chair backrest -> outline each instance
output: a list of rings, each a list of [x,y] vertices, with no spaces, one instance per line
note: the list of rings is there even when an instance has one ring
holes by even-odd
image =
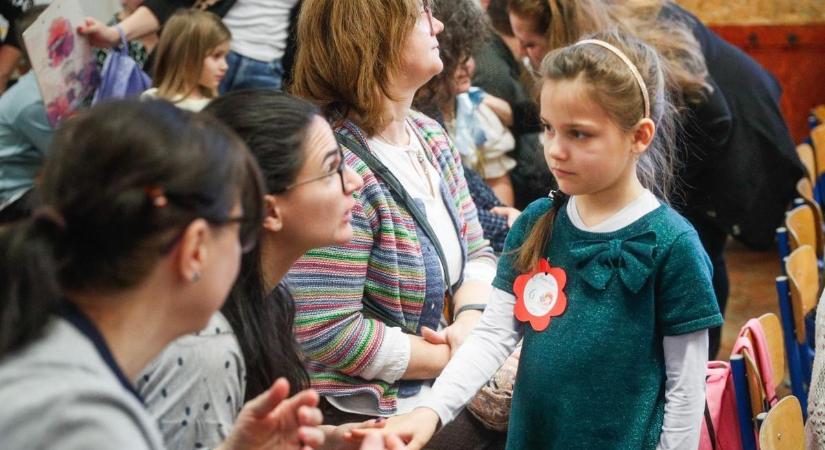
[[[805,446],[804,437],[804,425],[800,403],[796,397],[789,395],[777,403],[766,415],[759,433],[759,449],[764,450],[804,450]]]
[[[810,136],[813,143],[817,172],[817,176],[822,175],[825,170],[825,123],[822,123],[811,130]]]
[[[797,183],[796,188],[800,197],[796,199],[798,204],[803,204],[809,206],[813,212],[814,224],[813,231],[816,243],[814,247],[817,253],[817,258],[822,259],[825,255],[822,250],[825,250],[825,237],[823,234],[823,215],[822,210],[818,202],[814,199],[813,192],[810,182],[807,178],[803,177]]]
[[[800,160],[806,169],[807,174],[807,178],[811,183],[811,185],[815,184],[817,176],[817,169],[815,155],[813,147],[807,143],[803,143],[796,146],[796,151]]]
[[[818,105],[814,107],[812,111],[814,115],[820,123],[825,123],[825,104],[821,104],[823,105]]]
[[[796,185],[796,190],[798,195],[802,198],[806,200],[813,200],[814,198],[813,187],[811,181],[808,177],[803,177],[799,179]]]
[[[777,315],[773,313],[766,313],[758,318],[764,333],[772,366],[774,387],[778,387],[784,379],[785,371],[786,367],[785,362],[786,357],[781,323]]]
[[[812,207],[804,203],[794,208],[786,214],[785,225],[788,230],[790,246],[792,250],[798,248],[803,245],[810,245],[812,249],[817,249],[817,239],[816,220],[814,211]]]
[[[793,310],[795,334],[798,343],[804,343],[806,339],[805,316],[816,307],[819,288],[818,268],[816,255],[812,247],[803,244],[789,255],[786,262],[786,270],[789,280],[791,295],[791,302]]]

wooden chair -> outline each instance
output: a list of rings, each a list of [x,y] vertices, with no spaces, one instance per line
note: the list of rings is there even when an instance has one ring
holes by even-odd
[[[753,424],[758,415],[771,409],[771,403],[776,402],[775,397],[769,399],[767,386],[763,383],[766,377],[762,374],[756,361],[749,352],[745,351],[732,355],[730,359],[733,371],[733,377],[737,394],[741,393],[748,398],[746,402],[744,398],[737,398],[737,405],[738,415],[746,417],[745,426],[746,433],[753,433]],[[771,362],[771,384],[775,394],[776,388],[784,381],[785,365],[785,355],[782,328],[778,317],[772,313],[766,313],[758,319],[764,333],[767,346],[767,355]],[[750,329],[745,327],[740,335],[748,339],[752,339]]]
[[[814,223],[814,231],[816,242],[815,250],[819,250],[817,256],[821,261],[825,256],[822,251],[825,251],[825,235],[823,235],[823,223],[825,223],[822,210],[819,204],[815,199],[812,185],[808,179],[804,177],[797,182],[796,188],[799,196],[796,200],[796,205],[804,204],[810,207],[813,211]]]
[[[817,182],[825,172],[825,123],[822,123],[812,129],[810,135],[813,145],[815,164],[817,176]],[[816,183],[814,183],[814,184],[816,188]]]
[[[819,274],[815,251],[809,245],[802,245],[791,253],[786,261],[787,285],[784,302],[780,291],[780,308],[788,358],[789,369],[791,373],[793,392],[804,405],[807,399],[805,385],[810,383],[814,349],[810,346],[806,318],[817,306],[819,289]],[[793,387],[800,379],[804,385]],[[795,352],[798,357],[792,358],[791,352]]]
[[[817,259],[821,259],[822,255],[822,249],[819,244],[822,232],[821,229],[817,229],[817,221],[814,207],[810,206],[802,199],[802,204],[795,207],[786,214],[785,225],[789,235],[790,250],[794,250],[804,245],[809,245],[815,253]]]
[[[773,371],[772,376],[775,386],[773,387],[778,387],[784,380],[786,365],[786,358],[784,344],[784,338],[780,320],[776,314],[770,313],[766,313],[758,318],[766,337],[768,349]]]
[[[812,113],[817,120],[821,123],[825,123],[825,104],[821,105],[818,105],[812,109]]]
[[[795,396],[791,395],[782,399],[768,412],[764,416],[759,433],[759,449],[764,450],[804,450],[805,446],[804,435],[804,424],[800,402]]]
[[[807,177],[811,184],[811,189],[816,182],[818,172],[817,171],[815,155],[813,147],[806,143],[796,146],[796,151],[800,160],[806,169]]]

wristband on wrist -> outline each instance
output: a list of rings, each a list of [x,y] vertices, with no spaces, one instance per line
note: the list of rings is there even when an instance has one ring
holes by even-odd
[[[487,305],[485,304],[469,304],[465,305],[462,305],[455,313],[453,317],[453,322],[458,318],[460,314],[466,311],[471,310],[479,311],[483,312]]]

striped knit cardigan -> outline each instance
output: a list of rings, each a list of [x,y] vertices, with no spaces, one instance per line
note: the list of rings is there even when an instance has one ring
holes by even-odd
[[[398,386],[379,380],[366,380],[358,376],[376,355],[384,336],[385,324],[370,314],[370,308],[377,308],[386,317],[403,326],[405,332],[415,334],[425,299],[426,280],[422,254],[413,217],[404,207],[396,203],[388,188],[367,166],[361,159],[344,147],[346,163],[362,177],[364,184],[361,190],[355,193],[356,203],[352,213],[353,237],[349,244],[310,251],[295,264],[288,275],[296,304],[295,331],[306,357],[312,385],[321,395],[340,396],[368,393],[376,397],[381,414],[394,414],[396,407]],[[411,123],[429,148],[431,161],[440,171],[459,217],[459,233],[466,246],[468,260],[479,258],[496,259],[482,233],[475,206],[468,191],[458,153],[442,127],[436,122],[419,113],[410,112]],[[335,132],[358,140],[363,138],[359,129],[350,121],[336,128]]]

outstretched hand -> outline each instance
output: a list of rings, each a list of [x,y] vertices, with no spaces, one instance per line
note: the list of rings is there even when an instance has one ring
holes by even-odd
[[[97,48],[108,48],[116,45],[120,41],[120,37],[119,33],[115,27],[107,25],[91,17],[86,17],[83,24],[76,29],[79,34],[88,38],[91,45]]]
[[[384,428],[381,432],[387,439],[394,437],[398,437],[407,442],[406,447],[391,447],[387,444],[387,449],[393,450],[397,448],[408,450],[420,450],[426,445],[435,433],[440,419],[436,413],[431,409],[424,407],[420,407],[406,414],[392,417],[388,419]],[[378,432],[376,431],[360,429],[352,430],[353,436],[360,438],[365,438],[364,443],[369,436]],[[362,446],[360,450],[382,450],[384,447],[372,447],[366,448]]]
[[[246,404],[240,412],[232,432],[220,448],[224,450],[256,450],[261,449],[296,450],[318,449],[324,443],[324,434],[318,427],[322,421],[321,411],[317,408],[320,398],[314,390],[304,390],[289,398],[289,382],[281,377],[268,390]]]

